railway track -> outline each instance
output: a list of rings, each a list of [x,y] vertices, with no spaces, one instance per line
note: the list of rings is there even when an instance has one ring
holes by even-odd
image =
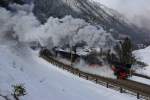
[[[148,76],[136,73],[132,73],[133,76],[137,76],[142,78],[149,79],[150,81],[150,77]]]
[[[141,99],[150,100],[150,85],[145,84],[134,81],[128,80],[118,80],[104,77],[93,74],[88,73],[81,71],[78,69],[74,68],[69,65],[63,63],[51,57],[46,56],[42,55],[43,56],[39,56],[46,60],[52,64],[57,66],[58,67],[68,71],[83,78],[94,82],[101,85],[105,85],[107,88],[111,88],[117,90],[118,90],[122,93],[127,93],[137,96],[137,99]]]

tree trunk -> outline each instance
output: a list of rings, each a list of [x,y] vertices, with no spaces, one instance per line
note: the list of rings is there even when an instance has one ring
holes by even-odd
[[[19,100],[19,98],[16,94],[12,95],[14,96],[15,100]]]

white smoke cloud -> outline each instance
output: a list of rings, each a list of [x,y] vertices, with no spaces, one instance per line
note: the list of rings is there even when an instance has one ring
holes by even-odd
[[[50,48],[53,46],[63,45],[64,44],[68,44],[73,45],[77,43],[77,42],[84,41],[90,46],[98,46],[102,47],[107,46],[112,46],[112,41],[114,41],[111,35],[110,34],[105,32],[100,26],[98,27],[93,26],[81,19],[74,19],[73,17],[69,16],[67,16],[61,19],[50,17],[47,22],[43,25],[38,21],[34,15],[33,16],[32,10],[26,10],[28,9],[23,7],[29,7],[27,6],[21,7],[16,5],[15,6],[11,6],[17,10],[15,12],[7,11],[6,9],[2,8],[0,8],[0,14],[1,12],[0,19],[0,39],[2,39],[7,38],[16,40],[20,42],[24,42],[26,43],[33,42],[37,41],[38,42],[44,46],[46,46]],[[110,42],[111,39],[111,44]]]
[[[1,38],[4,37],[5,37],[6,33],[9,34],[10,37],[12,35],[15,34],[20,38],[17,38],[21,41],[25,40],[24,39],[24,35],[28,34],[29,32],[40,25],[38,21],[36,19],[32,13],[27,13],[23,11],[19,11],[14,13],[12,13],[3,8],[0,8],[0,14],[1,12],[0,19],[0,32]]]
[[[74,19],[74,18],[70,16],[67,16],[61,19],[50,17],[47,22],[43,25],[42,25],[38,28],[37,28],[36,32],[33,33],[38,34],[39,34],[38,38],[40,38],[40,43],[42,43],[44,45],[48,43],[50,43],[46,40],[52,39],[53,43],[53,45],[57,46],[65,44],[68,44],[73,45],[79,42],[84,41],[88,44],[88,46],[92,47],[93,46],[100,46],[98,47],[110,46],[112,45],[114,40],[110,34],[105,32],[102,28],[103,27],[96,28],[98,27],[93,26],[81,19]],[[29,39],[27,36],[27,40]],[[109,43],[111,42],[112,44]],[[37,32],[39,33],[36,33]]]

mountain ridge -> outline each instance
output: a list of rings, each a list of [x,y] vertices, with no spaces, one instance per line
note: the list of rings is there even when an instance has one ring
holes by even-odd
[[[107,32],[111,32],[113,36],[117,38],[118,39],[120,34],[122,35],[126,35],[130,37],[132,37],[131,38],[135,44],[142,43],[144,43],[144,40],[148,40],[147,32],[145,32],[141,29],[137,27],[134,24],[130,23],[129,24],[126,20],[122,20],[125,18],[120,17],[119,12],[117,15],[115,11],[108,8],[102,5],[91,0],[35,0],[34,2],[35,6],[33,10],[34,13],[37,17],[42,23],[46,22],[47,19],[51,16],[61,18],[67,15],[70,15],[76,18],[81,18],[88,22],[89,22],[92,24],[101,25]]]

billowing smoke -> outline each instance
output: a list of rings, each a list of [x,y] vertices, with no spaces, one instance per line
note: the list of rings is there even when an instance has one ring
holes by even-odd
[[[8,38],[12,40],[14,39],[20,41],[24,41],[25,37],[25,35],[28,35],[29,33],[30,32],[40,25],[38,21],[36,19],[32,13],[29,13],[23,10],[16,11],[12,13],[12,12],[5,10],[7,9],[1,8],[0,9],[0,15],[1,13],[0,18],[0,38],[1,40],[8,39]]]
[[[150,31],[150,19],[149,15],[150,17],[149,11],[150,13],[150,8],[149,3],[150,5],[150,0],[94,0],[97,1],[109,7],[110,8],[112,8],[116,10],[124,15],[132,22],[140,27],[149,29]]]
[[[2,8],[0,8],[0,39],[8,39],[15,40],[19,42],[29,43],[32,42],[39,42],[42,46],[46,46],[49,48],[51,48],[55,46],[65,45],[66,44],[70,45],[74,45],[79,42],[83,42],[82,41],[86,42],[88,46],[93,47],[93,46],[104,47],[111,47],[114,42],[114,40],[110,34],[104,31],[102,27],[98,26],[93,26],[81,19],[74,19],[73,17],[69,16],[67,16],[61,19],[50,17],[46,23],[44,25],[39,22],[33,14],[31,8],[32,10],[32,6],[28,6],[26,5],[22,6],[16,5],[12,5],[13,11],[7,11],[6,9]],[[31,9],[26,9],[29,8]]]

